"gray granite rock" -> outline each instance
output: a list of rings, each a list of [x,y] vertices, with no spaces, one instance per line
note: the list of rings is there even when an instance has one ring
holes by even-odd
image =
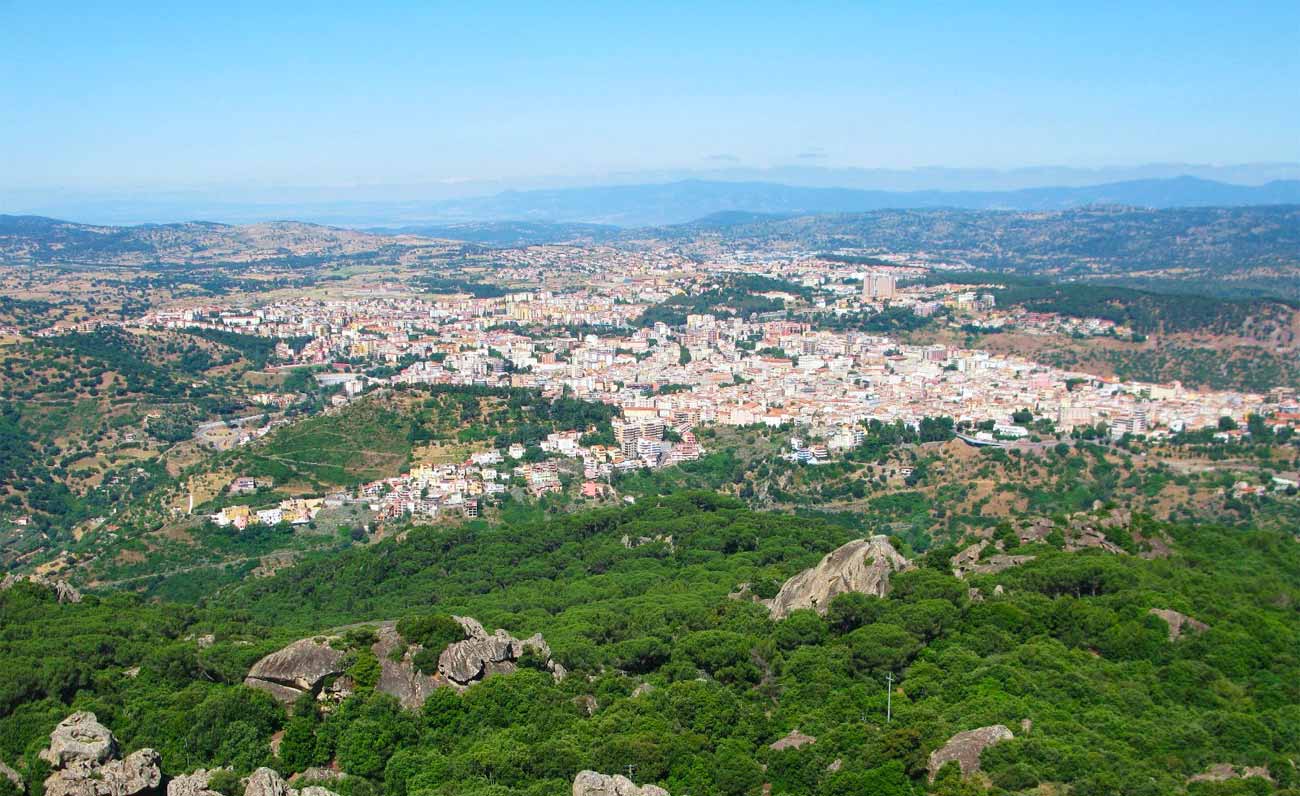
[[[950,762],[957,762],[964,779],[979,770],[981,753],[988,747],[1013,738],[1012,732],[1005,725],[993,725],[957,733],[948,742],[931,753],[928,762],[929,781],[933,782],[935,777],[943,766]]]
[[[859,592],[880,597],[887,595],[890,587],[890,577],[894,572],[910,569],[912,564],[894,549],[887,536],[878,535],[847,543],[828,554],[817,565],[794,576],[784,584],[769,606],[774,619],[783,619],[795,610],[811,608],[824,614],[835,597],[845,592]]]

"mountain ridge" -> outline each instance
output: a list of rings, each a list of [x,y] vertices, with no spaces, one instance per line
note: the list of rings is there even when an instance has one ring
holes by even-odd
[[[455,198],[346,200],[262,203],[214,203],[179,199],[172,202],[117,201],[57,206],[41,215],[74,215],[97,222],[168,218],[212,218],[224,223],[249,223],[288,218],[311,223],[345,227],[401,229],[492,222],[596,224],[633,228],[689,222],[714,213],[730,211],[803,214],[939,207],[1032,211],[1069,208],[1092,204],[1119,204],[1153,208],[1300,203],[1300,179],[1281,179],[1259,184],[1239,184],[1186,175],[1117,181],[1086,185],[1055,185],[999,190],[938,189],[902,190],[788,183],[770,180],[687,179],[503,191],[490,194]]]

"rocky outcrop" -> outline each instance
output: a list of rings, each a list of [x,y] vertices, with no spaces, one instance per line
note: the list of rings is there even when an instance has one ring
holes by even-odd
[[[221,796],[209,787],[212,775],[223,769],[199,769],[191,774],[174,777],[168,783],[165,796]]]
[[[628,549],[634,549],[638,547],[653,543],[661,543],[665,545],[670,552],[675,552],[675,546],[673,536],[658,534],[651,536],[641,536],[634,538],[625,534],[621,539],[623,546]]]
[[[594,715],[599,709],[599,703],[595,696],[590,694],[585,694],[574,697],[572,702],[582,714],[589,717]]]
[[[1233,779],[1260,778],[1273,783],[1273,779],[1265,766],[1236,766],[1226,763],[1219,763],[1210,767],[1205,771],[1189,778],[1187,782],[1222,782]]]
[[[982,556],[991,543],[986,540],[982,540],[957,553],[951,560],[954,577],[962,579],[969,574],[995,574],[1012,567],[1021,565],[1035,559],[1035,555],[1012,555],[999,552],[987,557]]]
[[[890,587],[890,576],[895,572],[912,568],[911,563],[894,549],[887,536],[878,535],[867,539],[855,540],[838,548],[827,555],[814,567],[797,574],[785,583],[769,605],[773,619],[783,619],[795,610],[813,608],[824,615],[834,597],[847,592],[859,592],[884,598]]]
[[[290,777],[290,782],[298,781],[319,782],[342,781],[349,777],[342,772],[328,767],[310,767]]]
[[[52,579],[38,575],[16,575],[11,573],[5,575],[0,581],[0,591],[6,591],[18,583],[25,581],[54,590],[58,603],[78,603],[82,601],[82,595],[76,588],[66,581]]]
[[[39,753],[41,758],[50,764],[53,770],[44,783],[46,796],[134,796],[155,791],[161,782],[160,758],[157,752],[149,748],[137,750],[123,759],[118,759],[119,747],[112,733],[90,712],[76,712],[64,719],[51,734],[49,747]]]
[[[781,751],[787,749],[797,749],[816,743],[816,738],[802,733],[796,729],[792,731],[785,736],[771,744],[768,748],[774,751]]]
[[[572,796],[669,796],[669,792],[655,785],[637,786],[629,779],[620,775],[606,775],[591,771],[582,771],[576,777],[573,784]]]
[[[928,766],[929,781],[933,782],[935,777],[945,764],[955,761],[958,765],[964,779],[979,770],[981,755],[984,749],[1003,741],[1010,740],[1014,737],[1011,731],[1004,725],[994,725],[961,732],[951,737],[947,743],[932,752],[929,757]]]
[[[1086,549],[1099,549],[1117,555],[1127,554],[1124,549],[1107,539],[1107,531],[1121,529],[1131,536],[1136,544],[1139,556],[1148,559],[1168,557],[1172,551],[1167,541],[1156,532],[1146,535],[1138,528],[1133,527],[1133,515],[1128,509],[1117,508],[1106,511],[1079,512],[1071,515],[1059,526],[1050,518],[1041,517],[1022,523],[1017,532],[1020,542],[1024,544],[1043,542],[1053,533],[1059,531],[1067,552],[1075,552]],[[990,535],[994,529],[988,529],[980,535]]]
[[[245,781],[244,796],[299,796],[300,791],[291,788],[279,773],[269,768],[263,767],[254,771]]]
[[[321,786],[309,786],[299,789],[293,788],[274,770],[265,767],[255,770],[245,781],[244,796],[339,796],[335,793]]]
[[[1185,632],[1204,632],[1210,629],[1208,625],[1184,614],[1170,609],[1163,609],[1151,608],[1148,613],[1157,616],[1166,622],[1168,626],[1169,642],[1177,641]]]
[[[20,794],[25,791],[25,783],[22,777],[17,771],[0,760],[0,776],[10,781]]]
[[[392,623],[379,626],[376,643],[371,648],[380,663],[381,670],[376,690],[395,696],[403,707],[413,709],[421,706],[439,685],[437,678],[423,673],[415,666],[413,658],[421,647],[408,648]],[[403,649],[402,654],[394,660],[394,653]]]
[[[60,722],[51,733],[49,747],[40,751],[39,757],[47,762],[56,770],[73,765],[97,767],[117,756],[117,743],[110,730],[99,722],[94,713],[79,711],[70,715]]]
[[[489,635],[480,623],[470,617],[453,617],[462,626],[467,638],[449,645],[439,656],[438,672],[453,684],[464,687],[494,674],[516,671],[518,660],[527,652],[531,652],[559,679],[563,679],[564,670],[553,661],[550,648],[540,634],[521,640],[515,638],[501,628]]]
[[[267,691],[281,701],[292,702],[304,693],[317,691],[327,677],[340,675],[343,671],[342,666],[345,652],[331,648],[325,639],[309,638],[294,642],[286,647],[259,660],[250,670],[245,680],[246,685]]]
[[[96,792],[112,794],[110,796],[128,796],[156,791],[161,781],[161,757],[154,749],[145,748],[132,753],[120,761],[111,761],[99,770],[106,788]],[[47,787],[46,796],[54,796]]]
[[[450,687],[462,690],[492,675],[513,672],[526,652],[535,655],[558,681],[565,676],[564,668],[552,659],[550,647],[539,633],[521,641],[500,628],[490,635],[477,620],[467,617],[454,617],[464,630],[465,638],[451,644],[439,654],[437,672],[424,674],[414,664],[415,655],[423,650],[419,645],[407,645],[392,622],[379,623],[374,629],[376,638],[370,649],[380,663],[380,676],[375,690],[395,696],[405,708],[419,708],[438,687]],[[265,691],[285,703],[292,703],[304,694],[314,694],[320,699],[340,701],[352,693],[353,683],[344,673],[347,653],[331,646],[340,636],[301,639],[258,661],[245,678],[245,685]]]

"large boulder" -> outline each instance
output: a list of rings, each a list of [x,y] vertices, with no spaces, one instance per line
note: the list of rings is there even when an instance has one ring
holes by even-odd
[[[79,710],[63,719],[50,734],[50,746],[40,752],[39,756],[57,770],[71,765],[97,767],[116,756],[118,749],[116,740],[110,731],[98,721],[94,713]]]
[[[245,782],[244,796],[289,796],[291,789],[287,783],[279,773],[267,767],[261,767],[254,771]]]
[[[813,608],[824,615],[834,597],[847,592],[859,592],[880,597],[886,596],[890,588],[890,576],[895,572],[912,568],[911,563],[894,549],[887,535],[878,535],[867,539],[855,540],[838,548],[827,555],[814,567],[797,574],[786,582],[769,605],[773,618],[780,620],[795,610]]]
[[[669,796],[669,792],[655,785],[638,786],[626,777],[619,775],[608,775],[586,770],[578,774],[573,782],[572,796]]]
[[[52,772],[44,783],[45,796],[134,796],[156,792],[161,782],[160,757],[156,751],[146,748],[135,751],[123,759],[118,759],[118,744],[112,733],[90,712],[77,712],[64,719],[51,734],[50,746],[40,752],[40,757],[51,765]]]
[[[988,747],[1013,738],[1012,732],[1005,725],[993,725],[958,733],[950,738],[948,742],[931,753],[928,762],[929,781],[933,782],[935,777],[945,764],[956,761],[960,769],[962,777],[967,777],[979,770],[981,753]]]
[[[499,629],[493,634],[488,634],[479,622],[468,617],[454,617],[465,631],[466,639],[451,644],[439,655],[438,672],[451,681],[463,685],[482,679],[489,674],[513,671],[513,662],[523,653],[521,644],[504,630]]]
[[[266,691],[282,701],[291,702],[304,693],[315,692],[327,677],[341,675],[344,651],[331,648],[326,641],[309,638],[294,642],[286,647],[259,660],[250,670],[245,680],[246,685]]]
[[[1207,624],[1181,613],[1170,609],[1163,609],[1151,608],[1148,613],[1159,617],[1167,623],[1169,640],[1171,642],[1177,641],[1185,631],[1200,633],[1210,629]]]

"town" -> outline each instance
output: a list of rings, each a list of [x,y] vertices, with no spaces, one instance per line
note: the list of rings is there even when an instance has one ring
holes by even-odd
[[[1118,439],[1130,434],[1150,438],[1211,427],[1226,440],[1253,414],[1290,426],[1297,415],[1295,392],[1280,387],[1267,395],[1118,380],[1053,367],[1025,358],[942,344],[910,345],[887,333],[861,330],[844,321],[882,316],[931,319],[955,328],[1014,328],[1029,334],[1128,337],[1133,331],[1112,321],[998,307],[989,286],[944,282],[941,264],[878,260],[870,267],[805,254],[757,256],[737,253],[702,265],[678,256],[595,249],[585,259],[566,246],[507,250],[515,260],[495,276],[507,285],[527,279],[547,283],[480,297],[468,292],[433,295],[404,294],[388,283],[366,294],[334,299],[295,297],[250,304],[199,304],[158,308],[125,323],[136,330],[213,328],[276,339],[274,369],[310,368],[337,408],[374,391],[423,385],[509,387],[615,406],[614,444],[581,444],[581,431],[554,433],[539,443],[545,457],[529,462],[522,445],[476,452],[462,462],[414,465],[408,473],[365,484],[351,494],[321,498],[313,508],[294,501],[256,512],[234,505],[211,518],[221,525],[307,521],[325,500],[364,502],[379,519],[434,515],[449,510],[477,517],[481,498],[505,492],[514,478],[534,498],[560,489],[562,471],[578,479],[582,495],[605,495],[612,474],[696,460],[705,452],[693,432],[700,426],[791,428],[814,442],[787,454],[815,465],[859,444],[865,421],[915,425],[927,417],[951,417],[971,444],[1001,446],[1084,429]],[[707,312],[691,311],[690,296],[745,278],[760,280],[761,291],[727,296]],[[261,392],[250,399],[272,409],[294,405],[293,393]],[[251,443],[282,421],[241,427],[231,444]],[[681,323],[657,320],[652,310],[677,303]],[[744,300],[767,302],[749,313],[730,305]]]

